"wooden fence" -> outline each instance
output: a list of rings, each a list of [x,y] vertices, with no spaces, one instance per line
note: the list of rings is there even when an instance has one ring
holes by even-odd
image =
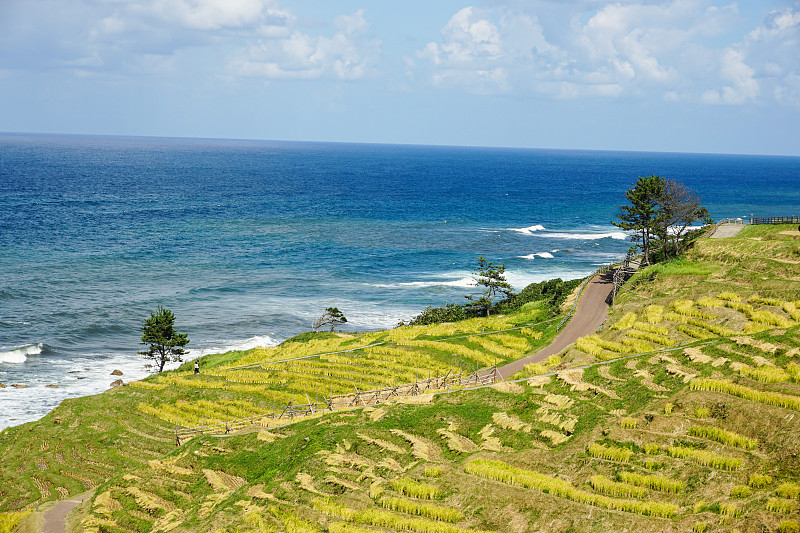
[[[787,216],[783,217],[762,217],[752,218],[751,224],[800,224],[800,216]]]
[[[284,421],[287,425],[294,420],[319,415],[324,413],[382,404],[390,400],[433,392],[469,387],[477,387],[494,383],[501,379],[496,366],[465,374],[449,374],[429,378],[411,383],[401,384],[368,391],[361,391],[354,385],[354,392],[325,398],[323,402],[312,402],[295,405],[290,403],[282,409],[246,418],[233,419],[223,424],[185,428],[175,429],[176,442],[179,445],[186,439],[199,434],[214,434],[227,433],[253,425],[258,424],[267,419]]]

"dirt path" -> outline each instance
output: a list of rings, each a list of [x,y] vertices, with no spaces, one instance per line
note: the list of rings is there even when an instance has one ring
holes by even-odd
[[[554,354],[556,354],[574,342],[580,337],[593,334],[607,318],[608,305],[606,301],[613,288],[613,270],[603,275],[595,277],[586,287],[572,318],[550,345],[531,355],[498,368],[499,375],[506,379],[521,369],[527,364],[539,362]]]
[[[72,510],[83,502],[91,493],[86,493],[75,496],[71,499],[58,501],[55,505],[44,513],[44,523],[42,533],[66,533],[66,519],[68,515]]]

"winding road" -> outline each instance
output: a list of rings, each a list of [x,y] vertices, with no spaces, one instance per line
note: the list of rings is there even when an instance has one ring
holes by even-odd
[[[558,353],[581,337],[595,333],[607,318],[608,306],[606,301],[613,288],[613,270],[604,274],[596,276],[585,288],[573,316],[562,331],[558,334],[552,343],[531,355],[498,368],[498,372],[503,379],[507,379],[515,373],[523,369],[525,365],[542,361],[551,355]]]

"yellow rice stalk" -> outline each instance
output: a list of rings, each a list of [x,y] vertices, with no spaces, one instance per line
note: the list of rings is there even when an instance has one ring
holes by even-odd
[[[672,504],[653,501],[641,501],[611,497],[578,489],[569,482],[533,471],[517,468],[502,462],[479,459],[475,459],[465,465],[465,470],[469,473],[502,482],[507,484],[536,489],[546,493],[580,503],[592,505],[602,508],[634,513],[648,516],[671,517],[678,511],[678,507]]]
[[[368,508],[361,510],[352,509],[329,499],[318,499],[312,500],[312,507],[323,514],[340,518],[350,522],[386,528],[395,531],[414,531],[420,533],[463,533],[463,529],[452,524],[418,517],[408,517],[388,511]],[[478,533],[486,533],[480,530],[469,530]]]
[[[143,510],[150,514],[156,514],[161,511],[170,511],[175,509],[175,506],[171,503],[153,494],[144,491],[136,487],[126,487],[126,492],[130,495],[134,497],[138,506]]]
[[[394,490],[404,495],[421,499],[435,499],[439,497],[441,493],[439,488],[433,485],[420,482],[407,478],[402,477],[391,480],[391,485]]]
[[[742,300],[742,296],[736,293],[730,292],[722,292],[717,295],[718,298],[727,302],[738,302]]]
[[[763,297],[754,294],[748,298],[748,302],[766,305],[777,306],[781,306],[785,303],[781,300],[771,298]]]
[[[317,533],[321,530],[310,522],[299,518],[291,512],[283,510],[273,506],[269,508],[269,512],[283,523],[287,533]]]
[[[637,319],[636,313],[628,312],[625,316],[612,326],[612,329],[621,330],[626,329],[630,329],[635,323]]]
[[[776,490],[777,495],[785,498],[796,499],[800,499],[800,484],[792,482],[786,482],[778,486]]]
[[[796,322],[800,322],[800,310],[795,302],[787,302],[782,305],[784,311]]]
[[[727,431],[716,427],[700,426],[693,426],[689,428],[689,434],[696,437],[713,440],[727,445],[750,450],[755,449],[757,445],[757,441],[734,432]]]
[[[800,523],[796,520],[782,520],[779,525],[778,529],[778,533],[800,533]]]
[[[441,476],[442,472],[442,467],[438,466],[426,466],[423,473],[427,477],[431,477],[436,478]]]
[[[705,378],[695,378],[690,383],[691,390],[706,390],[724,393],[728,394],[759,403],[800,411],[800,397],[781,393],[757,390],[727,381]]]
[[[769,511],[784,514],[790,514],[794,512],[797,508],[797,503],[793,501],[788,499],[778,498],[770,498],[767,503],[767,508]]]
[[[646,341],[636,337],[636,333],[630,337],[622,338],[622,344],[627,347],[628,350],[633,353],[647,353],[653,351],[653,346]],[[649,335],[648,333],[643,335]]]
[[[733,503],[726,503],[720,505],[720,514],[726,516],[734,518],[741,514],[741,510]]]
[[[383,497],[379,502],[382,507],[395,511],[400,511],[409,514],[427,517],[435,520],[454,523],[463,520],[463,513],[457,509],[443,506],[395,497]]]
[[[613,481],[601,475],[595,475],[590,478],[589,483],[593,489],[599,492],[613,496],[641,499],[645,498],[648,492],[645,488],[625,483],[621,483]]]
[[[648,341],[663,346],[673,346],[676,342],[666,336],[656,333],[634,329],[627,332],[628,337]],[[642,352],[646,350],[638,350]]]
[[[557,409],[561,410],[566,409],[570,407],[574,404],[574,400],[568,396],[555,394],[548,394],[542,399],[546,402],[552,405]]]
[[[645,307],[644,312],[644,317],[647,322],[651,324],[659,324],[662,320],[664,309],[662,306],[654,304]]]
[[[509,415],[504,412],[496,412],[491,416],[496,424],[504,429],[515,431],[521,431],[526,433],[530,433],[532,429],[531,424],[524,422],[514,415]]]
[[[645,475],[628,472],[620,472],[619,476],[622,481],[629,484],[644,487],[658,491],[672,493],[676,494],[683,490],[684,486],[683,482],[655,475]]]
[[[620,419],[620,426],[625,429],[635,429],[638,424],[638,419],[631,417],[624,417]]]
[[[570,435],[566,435],[555,431],[549,430],[542,430],[540,433],[541,436],[550,440],[553,446],[557,446],[570,439]]]
[[[709,451],[680,446],[670,446],[667,450],[668,454],[672,457],[687,459],[702,465],[725,470],[734,470],[740,468],[743,463],[743,459],[727,456],[719,455]]]
[[[748,481],[748,485],[754,488],[759,489],[764,488],[772,483],[773,480],[771,476],[767,475],[757,474],[759,473],[754,473],[749,475]]]
[[[737,485],[732,488],[730,493],[731,497],[738,498],[746,498],[752,495],[752,490],[750,486],[744,485]]]
[[[702,307],[709,308],[714,308],[723,307],[724,303],[721,299],[710,297],[703,297],[697,300],[697,304]]]
[[[598,443],[593,443],[588,446],[587,451],[590,456],[609,460],[624,462],[628,462],[634,452],[628,449],[602,445]]]
[[[739,364],[735,369],[742,375],[756,380],[763,383],[779,383],[788,381],[793,377],[781,367],[771,366],[762,366],[753,368],[745,364]]]
[[[700,521],[701,522],[696,522],[693,526],[692,533],[706,533],[706,532],[708,528],[708,522]]]

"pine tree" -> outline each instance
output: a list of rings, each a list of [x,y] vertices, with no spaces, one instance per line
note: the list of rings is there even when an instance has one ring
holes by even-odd
[[[479,265],[473,271],[476,285],[484,286],[485,289],[480,297],[474,300],[473,296],[467,296],[467,298],[472,301],[472,305],[485,311],[486,316],[489,316],[492,307],[495,299],[499,294],[503,294],[507,298],[511,293],[512,289],[511,285],[507,282],[504,274],[505,270],[505,264],[498,266],[489,261],[482,256],[478,256]]]
[[[189,343],[188,334],[177,333],[174,329],[175,316],[172,312],[159,305],[158,310],[149,317],[141,327],[142,335],[140,344],[149,345],[148,350],[137,352],[147,359],[152,359],[153,363],[146,366],[158,367],[158,372],[162,372],[166,362],[182,362],[181,356],[186,352],[182,349]]]
[[[660,176],[652,175],[648,177],[639,177],[635,186],[626,192],[626,197],[631,204],[620,206],[619,222],[612,222],[612,224],[622,229],[636,231],[636,238],[641,241],[645,264],[650,264],[651,240],[653,236],[659,209],[658,199],[664,194],[665,182]]]

